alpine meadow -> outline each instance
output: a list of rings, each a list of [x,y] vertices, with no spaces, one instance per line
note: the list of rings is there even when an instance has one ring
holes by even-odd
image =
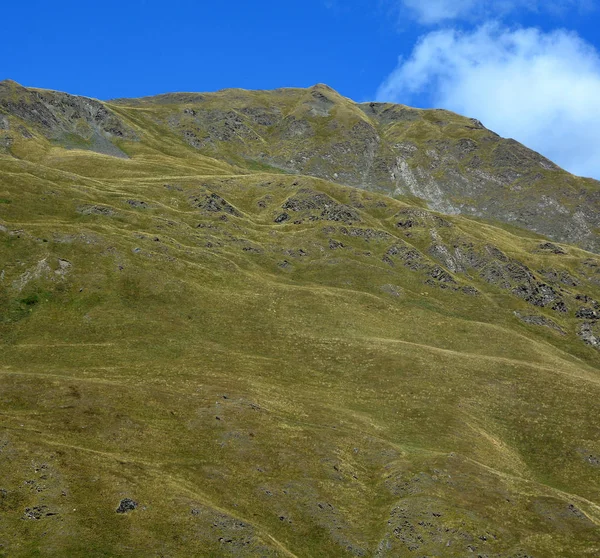
[[[144,557],[236,556],[279,557],[370,556],[379,557],[596,558],[600,553],[600,182],[572,175],[516,141],[500,137],[477,120],[443,110],[427,110],[386,103],[356,103],[325,86],[255,91],[228,89],[213,93],[179,93],[104,102],[2,81],[0,89],[0,557]]]

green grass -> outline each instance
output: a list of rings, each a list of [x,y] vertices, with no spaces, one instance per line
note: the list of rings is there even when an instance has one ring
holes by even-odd
[[[286,171],[272,166],[259,161],[253,160],[247,160],[244,166],[253,171],[272,173],[285,174],[291,174]]]
[[[448,227],[408,196],[400,200],[301,174],[287,175],[262,166],[237,168],[221,161],[230,154],[196,152],[158,122],[179,106],[141,103],[117,108],[143,140],[126,143],[129,160],[49,146],[38,138],[16,147],[30,159],[0,158],[0,189],[15,202],[1,206],[0,293],[0,556],[461,556],[465,555],[591,557],[600,552],[599,445],[600,354],[578,338],[578,293],[600,300],[599,280],[589,262],[600,264],[600,257],[564,243],[565,256],[540,251],[537,235],[491,222],[444,216]],[[485,280],[485,270],[502,260],[489,256],[484,265],[453,272],[456,290],[427,282],[430,266],[447,266],[431,248],[442,244],[451,254],[468,244],[481,259],[490,245],[527,266],[536,282],[547,282],[540,270],[565,271],[578,280],[576,286],[553,284],[569,308],[565,314],[530,304],[499,284]],[[303,190],[328,196],[327,205],[351,206],[361,219],[351,224],[321,219],[321,207],[294,212],[282,225],[273,223],[285,202]],[[210,192],[223,197],[240,216],[193,207],[191,200]],[[413,271],[397,256],[383,259],[394,244],[420,251],[423,268]],[[281,92],[281,110],[304,114],[307,92]],[[553,319],[567,334],[521,322],[513,312]],[[213,95],[209,103],[224,110],[244,108],[232,92]],[[397,228],[398,213],[417,209],[414,228]],[[345,104],[336,119],[352,127],[361,115]],[[115,513],[122,498],[133,498],[139,506],[127,514]],[[83,206],[112,207],[113,215],[79,213]],[[249,93],[259,106],[270,98],[266,92]],[[146,201],[148,209],[131,208],[130,199]],[[457,290],[466,285],[478,289],[475,297]]]

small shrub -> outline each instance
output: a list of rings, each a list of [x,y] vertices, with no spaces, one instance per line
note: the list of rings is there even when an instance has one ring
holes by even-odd
[[[34,293],[20,300],[21,303],[27,306],[33,306],[39,303],[40,299],[38,295]]]

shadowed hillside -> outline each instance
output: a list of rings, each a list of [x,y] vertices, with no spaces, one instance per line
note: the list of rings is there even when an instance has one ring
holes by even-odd
[[[424,111],[396,105],[354,104],[325,86],[260,92],[230,90],[209,94],[182,93],[108,103],[2,82],[0,86],[0,472],[0,556],[383,556],[592,557],[600,553],[600,260],[596,230],[598,182],[574,177],[516,142],[500,138],[477,122],[445,111]]]

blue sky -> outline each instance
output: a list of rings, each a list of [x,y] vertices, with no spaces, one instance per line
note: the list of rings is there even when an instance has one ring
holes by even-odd
[[[259,89],[327,83],[344,95],[359,101],[378,99],[423,107],[442,107],[476,117],[501,134],[519,139],[575,173],[600,177],[600,11],[600,0],[313,0],[208,2],[180,0],[143,0],[88,2],[35,0],[26,4],[7,3],[3,8],[2,53],[0,60],[0,79],[10,78],[28,86],[49,88],[104,99],[147,95],[171,91],[210,91],[228,87]]]

